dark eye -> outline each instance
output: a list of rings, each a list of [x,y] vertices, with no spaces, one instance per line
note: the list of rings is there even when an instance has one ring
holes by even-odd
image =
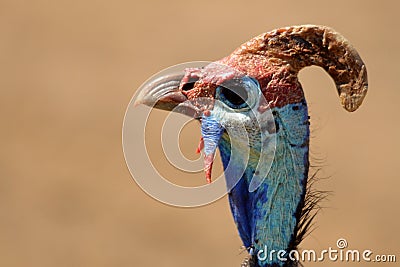
[[[235,111],[242,110],[240,111],[252,109],[256,105],[259,100],[261,92],[260,85],[257,80],[249,76],[245,76],[239,79],[233,79],[225,82],[217,87],[216,94],[216,99],[217,99],[232,109],[237,110]]]
[[[237,109],[245,107],[248,96],[246,89],[240,81],[241,80],[234,80],[225,83],[221,86],[218,87],[218,91],[219,99],[230,107],[234,109]]]

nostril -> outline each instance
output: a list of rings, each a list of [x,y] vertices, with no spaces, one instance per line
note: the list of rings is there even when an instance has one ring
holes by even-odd
[[[181,90],[184,91],[189,91],[194,88],[195,83],[199,80],[199,77],[195,76],[197,77],[191,77],[187,80],[186,81],[182,81],[183,83],[182,87],[181,85]]]
[[[192,89],[193,89],[194,85],[196,81],[191,81],[187,83],[185,83],[182,87],[182,91],[188,91]]]

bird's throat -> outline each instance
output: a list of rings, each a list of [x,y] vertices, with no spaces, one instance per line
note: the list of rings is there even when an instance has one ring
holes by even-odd
[[[253,192],[249,192],[248,188],[254,173],[254,164],[249,163],[243,175],[236,185],[229,193],[229,200],[233,216],[243,243],[257,263],[255,266],[288,266],[289,259],[288,254],[291,249],[295,249],[297,229],[300,218],[301,210],[304,204],[304,198],[308,172],[308,149],[309,131],[306,105],[294,109],[290,106],[284,107],[277,110],[276,123],[280,125],[276,135],[276,146],[275,157],[272,165],[262,184]],[[229,140],[222,138],[219,147],[223,163],[225,168],[230,159]],[[304,112],[296,112],[299,120],[285,121],[284,117],[295,110]],[[228,185],[230,177],[226,177]]]

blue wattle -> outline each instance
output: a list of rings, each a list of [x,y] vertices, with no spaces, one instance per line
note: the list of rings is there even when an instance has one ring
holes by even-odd
[[[201,131],[204,142],[204,151],[205,155],[207,155],[214,154],[218,145],[220,139],[224,131],[224,129],[220,124],[212,115],[208,116],[203,115],[202,118],[201,127]]]

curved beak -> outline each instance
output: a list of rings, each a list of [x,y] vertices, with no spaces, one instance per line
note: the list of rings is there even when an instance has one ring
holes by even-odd
[[[148,106],[160,109],[171,111],[177,106],[187,100],[186,96],[182,92],[179,88],[180,83],[184,75],[182,74],[171,74],[165,76],[157,77],[149,80],[139,88],[139,93],[136,98],[134,104],[136,106],[140,104],[144,104]]]
[[[170,73],[160,76],[151,78],[147,81],[139,88],[139,92],[134,102],[134,106],[141,104],[154,108],[170,111],[177,112],[191,117],[198,118],[200,113],[199,108],[192,104],[180,88],[181,83],[185,73],[180,72],[178,73]]]

